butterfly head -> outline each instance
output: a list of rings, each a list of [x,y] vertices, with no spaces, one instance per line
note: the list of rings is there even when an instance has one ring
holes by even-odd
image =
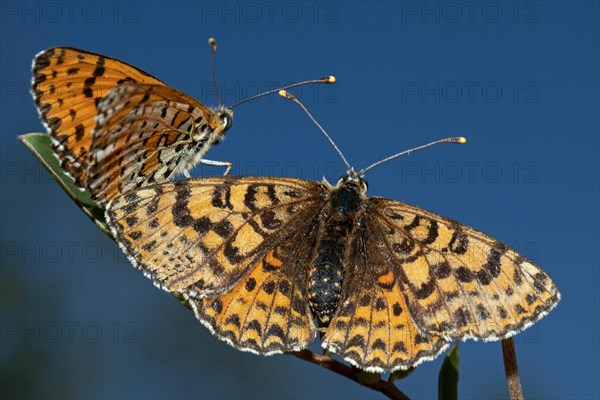
[[[346,187],[351,187],[357,189],[361,193],[366,193],[368,188],[368,184],[363,175],[356,173],[352,167],[345,175],[341,177],[337,184],[337,188]]]
[[[216,128],[214,131],[215,133],[213,141],[213,144],[219,144],[223,139],[225,132],[231,127],[233,118],[233,110],[227,106],[221,105],[216,108]]]

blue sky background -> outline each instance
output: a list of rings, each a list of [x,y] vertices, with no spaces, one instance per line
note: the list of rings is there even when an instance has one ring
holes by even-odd
[[[116,57],[137,66],[208,104],[215,104],[207,39],[213,35],[219,41],[218,80],[227,104],[276,85],[334,73],[338,85],[306,88],[297,93],[357,169],[388,155],[445,136],[466,135],[467,146],[440,146],[391,162],[369,172],[369,194],[399,199],[469,224],[509,244],[540,264],[558,285],[564,299],[550,315],[515,338],[523,387],[527,398],[597,398],[599,369],[599,6],[595,1],[561,2],[248,2],[38,2],[2,1],[1,6],[1,283],[1,333],[0,376],[3,396],[50,398],[310,398],[378,398],[382,396],[322,369],[288,356],[260,357],[238,351],[212,337],[172,296],[156,289],[80,211],[15,137],[20,134],[43,131],[29,93],[31,59],[39,51],[57,45],[73,46]],[[343,164],[322,135],[298,107],[274,96],[239,107],[225,143],[210,150],[209,159],[234,161],[234,173],[293,176],[334,181],[343,173]],[[507,397],[500,343],[461,343],[460,397],[465,398]],[[424,364],[398,386],[412,398],[435,398],[441,358]],[[198,167],[193,175],[218,172]]]

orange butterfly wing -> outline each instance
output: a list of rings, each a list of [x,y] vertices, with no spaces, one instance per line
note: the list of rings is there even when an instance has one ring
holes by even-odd
[[[90,152],[87,184],[87,188],[95,199],[102,203],[110,200],[119,194],[151,184],[167,182],[177,173],[192,168],[226,129],[223,125],[217,115],[218,110],[207,107],[187,95],[168,86],[126,83],[114,89],[98,103],[98,112]]]
[[[54,151],[61,162],[61,166],[75,181],[82,188],[85,183],[88,159],[99,101],[118,85],[126,82],[165,85],[160,80],[137,68],[113,58],[69,47],[57,47],[43,51],[36,56],[33,62],[32,94],[41,117],[47,128],[52,139]]]
[[[540,267],[497,240],[468,226],[419,208],[397,201],[377,197],[369,198],[370,220],[370,230],[383,232],[378,243],[386,254],[392,277],[400,286],[412,318],[419,329],[433,335],[439,335],[448,340],[472,338],[485,341],[503,339],[513,335],[540,319],[556,306],[561,297],[556,285]]]

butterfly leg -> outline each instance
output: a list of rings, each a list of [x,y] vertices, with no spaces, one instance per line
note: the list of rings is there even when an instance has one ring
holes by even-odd
[[[232,167],[232,163],[231,162],[217,161],[203,159],[199,162],[205,165],[217,166],[226,167],[226,170],[223,175],[228,175]]]

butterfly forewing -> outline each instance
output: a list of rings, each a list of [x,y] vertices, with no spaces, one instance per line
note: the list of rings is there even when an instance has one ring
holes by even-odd
[[[119,196],[111,203],[106,214],[117,240],[138,266],[152,276],[156,283],[171,291],[186,289],[193,284],[200,295],[209,295],[223,292],[235,285],[248,270],[284,238],[305,224],[306,218],[314,214],[322,193],[322,185],[315,182],[281,178],[277,179],[262,178],[214,177],[200,180],[183,180],[170,184],[156,185]]]
[[[66,47],[59,47],[46,50],[38,54],[33,62],[32,94],[41,117],[48,128],[52,139],[54,149],[65,172],[72,176],[80,187],[84,187],[88,163],[88,153],[90,149],[98,102],[120,83],[129,82],[163,85],[161,81],[143,71],[123,62],[106,56]]]
[[[215,136],[210,135],[216,132],[218,137],[222,130],[214,110],[210,109],[188,96],[172,88],[162,85],[121,84],[99,102],[97,121],[93,136],[87,185],[94,198],[103,203],[122,193],[154,183],[168,182],[176,173],[192,168],[209,148]]]
[[[470,227],[401,202],[378,198],[370,198],[369,209],[374,221],[370,226],[371,230],[379,229],[385,233],[384,248],[390,260],[394,277],[400,285],[407,302],[412,317],[420,330],[440,335],[450,340],[469,338],[492,340],[511,336],[540,318],[555,306],[559,299],[558,290],[547,274],[537,266],[502,243]]]

